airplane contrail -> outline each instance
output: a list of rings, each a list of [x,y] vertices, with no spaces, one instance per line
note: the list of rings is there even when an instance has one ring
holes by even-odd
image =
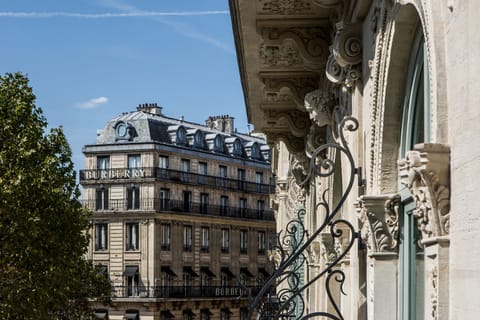
[[[44,18],[65,17],[89,19],[115,18],[134,17],[150,17],[173,16],[194,16],[217,15],[225,15],[230,13],[226,10],[220,10],[218,11],[198,11],[176,12],[162,12],[154,11],[150,12],[144,11],[139,12],[117,13],[82,13],[60,12],[0,12],[0,17],[23,18]]]

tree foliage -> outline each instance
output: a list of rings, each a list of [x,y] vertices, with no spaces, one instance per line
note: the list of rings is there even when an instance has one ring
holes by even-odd
[[[104,303],[109,301],[110,285],[107,279],[95,269],[91,263],[84,258],[89,239],[86,231],[89,227],[89,214],[78,201],[79,191],[76,184],[70,148],[61,128],[52,129],[46,134],[47,123],[41,109],[35,106],[35,97],[26,77],[17,73],[0,76],[0,285],[0,319],[84,319],[91,318],[90,299],[97,299]]]

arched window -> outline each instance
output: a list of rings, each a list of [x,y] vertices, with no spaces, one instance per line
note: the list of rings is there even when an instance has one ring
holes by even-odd
[[[399,227],[399,299],[399,319],[403,320],[412,319],[423,320],[424,298],[424,263],[423,250],[420,245],[421,235],[418,229],[415,214],[415,203],[408,189],[404,186],[399,186],[399,193],[401,197],[401,205]],[[413,150],[416,144],[430,141],[429,85],[428,66],[426,59],[424,39],[422,31],[420,28],[413,43],[410,58],[404,97],[401,136],[400,148],[399,152],[400,158],[404,158],[407,151]]]
[[[196,131],[194,135],[194,146],[197,147],[203,147],[204,143],[204,139],[203,135],[201,131]]]
[[[184,127],[183,126],[179,126],[176,133],[176,144],[183,145],[187,144],[186,143],[186,131]]]
[[[222,136],[217,134],[214,139],[214,151],[219,152],[223,152],[224,148],[224,141]]]

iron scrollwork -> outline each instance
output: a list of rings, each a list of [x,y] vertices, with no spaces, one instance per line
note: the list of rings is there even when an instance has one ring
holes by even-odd
[[[337,129],[339,142],[327,143],[314,150],[310,160],[309,170],[304,180],[299,183],[300,186],[306,186],[317,177],[325,177],[332,176],[335,170],[334,161],[328,158],[327,154],[343,154],[347,160],[350,172],[348,183],[337,204],[330,206],[326,195],[328,190],[324,191],[320,201],[315,207],[312,213],[320,217],[321,223],[317,230],[311,230],[307,232],[304,222],[306,211],[304,207],[298,208],[295,219],[290,220],[283,231],[278,233],[277,242],[273,249],[278,256],[274,264],[274,272],[267,278],[259,292],[254,296],[250,294],[250,298],[248,319],[252,319],[255,314],[259,320],[282,319],[301,320],[315,318],[322,318],[338,320],[343,320],[344,318],[332,292],[332,286],[335,281],[344,295],[343,286],[346,275],[338,266],[352,247],[358,235],[353,226],[348,220],[342,218],[339,213],[352,189],[357,171],[350,149],[344,135],[345,130],[351,132],[358,130],[358,120],[348,115],[339,124]],[[303,269],[308,262],[306,256],[307,250],[314,240],[319,238],[321,233],[329,232],[333,240],[339,241],[344,235],[348,235],[347,243],[343,243],[337,251],[336,257],[327,262],[325,267],[316,275],[304,283]],[[305,314],[304,306],[305,302],[303,294],[307,288],[323,277],[325,278],[325,284],[326,294],[335,314],[324,311],[316,311]]]

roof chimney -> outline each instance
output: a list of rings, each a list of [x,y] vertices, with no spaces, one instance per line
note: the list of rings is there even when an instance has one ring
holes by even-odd
[[[137,108],[138,111],[144,111],[142,112],[158,115],[162,115],[162,107],[160,106],[156,103],[145,103],[143,104],[139,104]]]
[[[220,116],[209,116],[205,123],[207,127],[215,129],[225,133],[232,134],[234,131],[234,118],[229,116],[230,115],[222,115]]]

